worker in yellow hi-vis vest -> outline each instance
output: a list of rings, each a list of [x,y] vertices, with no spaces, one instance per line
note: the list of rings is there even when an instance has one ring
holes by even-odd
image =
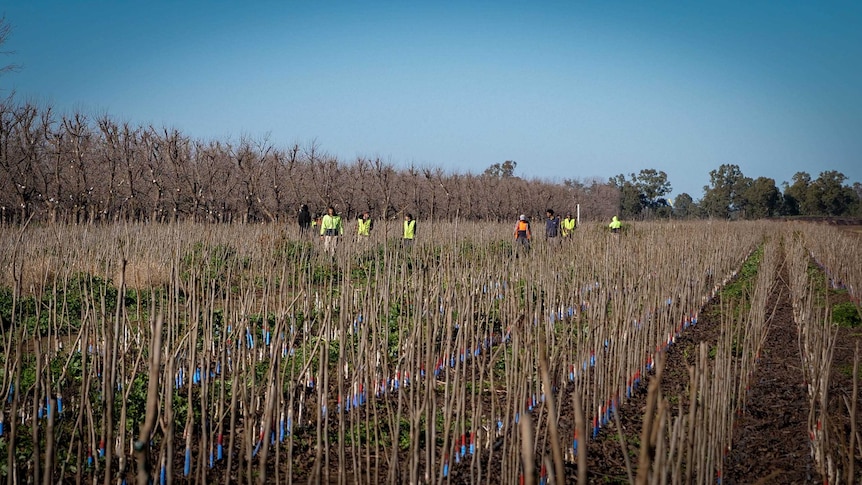
[[[360,239],[369,237],[371,231],[373,227],[373,222],[368,211],[364,211],[362,215],[358,220],[357,231],[357,235]]]
[[[332,206],[327,208],[327,214],[323,216],[320,226],[320,235],[324,240],[324,252],[335,255],[334,254],[338,239],[339,236],[343,235],[343,228],[341,216],[337,214]]]
[[[402,241],[405,246],[412,246],[417,233],[416,221],[413,217],[409,212],[405,217],[403,228],[403,236]]]
[[[572,238],[573,234],[576,227],[576,219],[572,217],[571,213],[567,213],[561,224],[562,234],[563,238]]]
[[[621,221],[620,221],[616,215],[612,217],[612,221],[610,222],[609,227],[610,231],[615,234],[618,234],[622,225]]]

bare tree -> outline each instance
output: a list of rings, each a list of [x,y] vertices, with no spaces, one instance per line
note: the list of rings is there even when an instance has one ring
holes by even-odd
[[[297,206],[308,202],[307,191],[303,189],[303,179],[305,176],[305,165],[302,159],[302,150],[298,144],[294,144],[283,154],[283,158],[277,158],[277,160],[283,168],[282,174],[289,190],[293,203],[289,206],[295,211]]]
[[[43,125],[51,125],[52,129],[46,129],[44,134],[49,150],[50,158],[46,157],[44,162],[46,178],[45,182],[47,199],[46,204],[50,222],[57,222],[61,212],[64,216],[68,201],[73,197],[65,197],[63,178],[63,174],[69,164],[65,161],[67,155],[65,146],[66,140],[64,127],[60,126],[54,126],[51,109],[46,109],[43,115]]]
[[[380,205],[383,219],[388,219],[396,210],[393,205],[393,196],[396,173],[392,164],[384,162],[378,157],[371,163],[372,167],[373,177],[380,198],[382,198]]]
[[[8,127],[10,131],[10,144],[0,157],[0,168],[8,181],[13,195],[13,210],[16,214],[15,220],[22,222],[26,220],[36,208],[35,204],[38,194],[36,185],[39,162],[44,156],[42,142],[43,138],[39,133],[39,119],[38,110],[33,104],[27,104],[12,112],[12,117]]]
[[[320,207],[326,207],[335,203],[336,193],[338,186],[337,182],[340,176],[341,168],[337,159],[320,150],[316,142],[312,142],[304,151],[304,153],[309,169],[310,178],[309,182],[311,186],[309,192],[313,192],[316,196],[317,202]]]
[[[125,154],[119,125],[106,115],[102,115],[97,121],[102,143],[99,159],[102,171],[108,176],[102,178],[101,189],[104,197],[99,200],[99,212],[104,217],[114,219],[118,217],[122,207],[128,199],[127,191],[129,186],[124,183],[124,170],[123,172]]]
[[[272,212],[268,210],[262,198],[264,190],[264,177],[268,171],[266,165],[272,147],[267,138],[256,141],[253,141],[247,137],[243,137],[240,141],[239,145],[232,154],[238,172],[240,183],[240,202],[244,208],[242,222],[258,221],[263,216],[270,220],[276,219]]]
[[[5,15],[0,18],[0,46],[5,45],[12,33],[12,27],[6,20]],[[21,67],[13,63],[0,65],[0,75],[17,70]],[[9,55],[14,52],[11,51],[0,50],[0,55]]]
[[[68,182],[73,202],[73,220],[78,223],[95,221],[97,207],[95,195],[97,182],[99,178],[96,172],[97,166],[93,156],[95,141],[88,116],[78,113],[68,116],[63,116],[61,122],[65,129],[65,136],[68,140],[67,151],[69,170]],[[103,183],[99,183],[100,188]]]
[[[285,183],[287,178],[285,175],[286,169],[285,161],[286,157],[283,151],[275,149],[274,148],[266,165],[267,169],[265,186],[268,191],[268,195],[267,199],[271,206],[271,211],[276,219],[280,219],[279,215],[284,207],[289,206],[294,206],[295,204],[287,205],[285,199],[288,194],[288,187]]]
[[[170,221],[176,221],[185,216],[189,215],[192,205],[191,201],[194,196],[194,176],[190,173],[192,156],[191,149],[191,140],[176,129],[170,129],[164,128],[162,131],[164,135],[162,147],[164,157],[166,158],[170,176],[166,180],[168,187],[167,193],[171,206]]]
[[[165,177],[166,169],[164,160],[161,154],[163,141],[153,127],[149,126],[141,135],[141,142],[144,154],[144,167],[148,182],[147,187],[145,191],[150,214],[149,219],[154,222],[163,222],[167,213],[165,209],[165,194],[167,187]]]
[[[369,210],[376,211],[377,208],[375,203],[377,196],[372,184],[373,180],[372,165],[370,161],[362,157],[357,157],[349,168],[347,176],[348,182],[352,188],[354,202],[353,206],[357,208],[357,213],[361,213],[364,210]]]
[[[241,182],[235,170],[230,148],[217,141],[197,142],[193,158],[195,165],[195,194],[196,202],[205,220],[213,222],[228,222],[235,208],[235,194]]]

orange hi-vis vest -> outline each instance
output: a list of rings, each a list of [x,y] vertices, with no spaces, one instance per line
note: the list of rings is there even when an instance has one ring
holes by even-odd
[[[516,226],[515,234],[515,238],[521,237],[525,237],[529,239],[531,236],[529,229],[529,224],[525,221],[519,220]]]

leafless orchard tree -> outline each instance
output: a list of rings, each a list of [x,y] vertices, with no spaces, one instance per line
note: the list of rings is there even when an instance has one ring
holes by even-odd
[[[372,167],[371,163],[368,159],[361,157],[357,157],[351,165],[348,170],[351,183],[352,194],[357,213],[367,210],[373,210],[374,201],[377,197],[372,185]]]
[[[287,168],[285,162],[287,158],[283,150],[273,149],[268,160],[264,180],[264,187],[266,191],[264,196],[271,204],[271,212],[274,220],[282,219],[281,215],[283,210],[291,206],[286,206],[286,199],[289,195],[289,186],[287,182]]]
[[[91,129],[91,120],[85,115],[76,112],[75,114],[63,117],[61,122],[64,128],[64,138],[68,139],[67,146],[68,153],[67,157],[69,169],[66,182],[69,186],[73,205],[72,210],[73,221],[77,223],[94,220],[96,215],[96,199],[95,195],[97,183],[101,188],[102,184],[96,172],[98,167],[95,161],[96,149],[98,145]]]
[[[236,192],[240,183],[240,179],[233,169],[233,161],[229,154],[230,148],[217,141],[211,141],[206,143],[199,142],[195,151],[196,169],[196,174],[198,182],[197,192],[200,203],[206,214],[204,220],[211,222],[226,222],[230,219],[233,208],[232,194]]]
[[[146,185],[141,143],[142,128],[133,127],[126,121],[114,131],[116,140],[116,150],[120,160],[122,175],[117,182],[118,206],[111,208],[118,212],[115,217],[125,220],[142,220],[146,214],[144,209],[146,202],[143,189]]]
[[[100,188],[99,214],[106,219],[116,221],[122,216],[124,204],[129,200],[127,174],[124,169],[130,164],[127,158],[135,155],[125,143],[126,139],[121,126],[105,114],[97,119],[99,134],[103,142],[98,159],[101,172],[102,183],[98,184]]]
[[[154,127],[150,126],[142,133],[140,142],[144,157],[143,162],[147,182],[145,192],[148,203],[149,220],[153,222],[162,222],[166,213],[164,203],[166,187],[164,175],[167,171],[161,154],[162,146],[162,140]]]
[[[317,206],[321,209],[334,204],[335,200],[336,192],[338,188],[337,181],[340,175],[341,169],[337,160],[321,150],[315,141],[305,149],[304,155],[308,165],[310,177],[310,186],[308,191],[309,195],[313,194]]]
[[[288,192],[285,204],[288,209],[289,214],[296,213],[300,204],[308,203],[307,196],[307,192],[302,191],[303,183],[303,179],[306,175],[305,166],[302,156],[302,150],[298,144],[294,144],[287,150],[283,153],[277,152],[276,159],[281,167],[283,176],[282,185],[286,185]]]
[[[9,138],[10,144],[4,151],[1,163],[7,179],[10,183],[8,194],[13,196],[7,206],[13,208],[15,220],[22,221],[26,220],[35,209],[35,202],[39,195],[36,185],[39,162],[44,158],[43,147],[41,143],[42,138],[39,134],[39,117],[37,108],[33,105],[28,104],[19,109],[13,111],[10,122],[8,126],[13,130]]]
[[[243,207],[242,222],[249,222],[264,217],[270,220],[275,220],[273,212],[268,210],[262,198],[264,193],[265,177],[268,172],[267,165],[272,147],[268,140],[254,141],[244,136],[231,154],[235,162],[240,181],[239,188],[239,204]]]
[[[0,47],[3,46],[11,35],[12,29],[11,25],[6,20],[5,15],[0,17]],[[13,63],[2,65],[0,65],[0,75],[17,70],[19,66]],[[12,53],[8,51],[0,50],[0,55],[8,55]]]
[[[393,197],[396,174],[394,167],[391,163],[384,162],[378,156],[372,163],[372,167],[374,182],[378,192],[378,198],[383,218],[387,219],[397,211],[393,205]]]

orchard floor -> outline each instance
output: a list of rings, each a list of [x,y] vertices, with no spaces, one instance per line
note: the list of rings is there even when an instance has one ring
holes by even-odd
[[[824,483],[811,456],[807,427],[809,408],[806,384],[803,380],[797,330],[793,318],[787,271],[783,266],[774,284],[770,304],[769,330],[760,359],[753,375],[745,407],[736,416],[731,449],[727,450],[722,484],[777,484]],[[625,452],[616,426],[613,421],[588,443],[588,483],[629,483],[625,453],[633,476],[637,475],[639,443],[650,375],[630,400],[621,405],[618,415],[625,443]],[[676,407],[687,404],[688,367],[694,365],[701,342],[712,348],[718,341],[722,319],[720,303],[715,299],[700,312],[698,324],[686,330],[666,352],[666,363],[661,383],[662,396]],[[862,345],[862,328],[850,329],[840,328],[836,342],[830,386],[830,430],[845,440],[849,436],[850,422],[845,400],[850,400],[853,388],[852,372],[856,345]],[[388,481],[390,457],[358,458],[358,470],[345,475],[348,482]],[[295,482],[306,483],[311,477],[315,454],[313,443],[297,443],[293,451],[291,476]],[[501,469],[483,465],[480,482],[502,483]],[[471,473],[463,466],[452,466],[451,483],[471,483]],[[574,421],[573,409],[563,402],[560,429],[572,429]],[[337,481],[338,471],[324,467],[320,476],[311,481],[330,483]],[[577,483],[577,466],[568,462],[565,466],[565,483]],[[232,476],[239,482],[247,472],[236,460]],[[857,477],[862,469],[862,451],[857,437],[856,463]],[[217,466],[210,476],[221,477],[224,471]],[[407,470],[396,470],[396,476],[406,477]],[[331,457],[337,455],[337,447],[330,448]],[[273,477],[276,470],[269,466],[268,476]],[[862,412],[857,411],[857,423],[862,421]],[[176,461],[174,469],[181,469],[182,461]],[[845,293],[837,298],[850,299]],[[282,463],[281,473],[287,472]],[[351,461],[348,447],[347,460]]]
[[[773,287],[770,303],[769,330],[760,359],[754,372],[745,406],[736,416],[731,449],[726,451],[723,484],[779,484],[824,483],[812,459],[807,428],[809,404],[806,384],[803,380],[797,330],[793,317],[786,267],[782,267]],[[722,318],[720,304],[716,298],[700,312],[698,324],[686,330],[666,352],[666,363],[661,383],[662,396],[673,404],[672,408],[687,405],[688,367],[694,365],[701,342],[712,348],[718,343]],[[830,387],[830,428],[846,441],[850,428],[845,399],[849,400],[853,389],[852,372],[856,343],[862,344],[862,328],[850,329],[841,328],[836,339]],[[588,446],[588,483],[629,483],[626,461],[617,427],[612,420]],[[618,414],[632,475],[637,476],[639,444],[650,376],[621,408]],[[451,483],[471,483],[471,473],[463,466],[452,466]],[[483,466],[480,482],[503,483],[499,468]],[[574,422],[573,409],[564,402],[559,425],[561,429],[572,429]],[[387,459],[381,457],[371,472],[383,481],[388,474]],[[577,467],[571,463],[565,463],[565,483],[577,483]],[[297,450],[303,459],[298,462],[307,464],[314,461],[313,450]],[[857,476],[862,467],[862,453],[857,447],[856,456]],[[295,478],[307,478],[308,471],[299,466]],[[862,422],[862,412],[857,412],[857,422]],[[837,298],[850,299],[846,294],[839,294]]]
[[[818,473],[811,455],[807,427],[809,412],[807,389],[800,367],[801,360],[785,268],[779,274],[770,300],[774,310],[764,348],[752,379],[745,407],[738,414],[734,425],[732,445],[725,458],[725,474],[720,484],[773,484],[826,483]],[[662,395],[672,403],[685,401],[689,366],[693,366],[697,357],[697,348],[702,341],[713,347],[718,341],[721,322],[719,304],[715,299],[701,312],[698,324],[688,329],[666,353],[666,364],[661,382]],[[831,429],[846,442],[850,434],[849,413],[845,401],[849,402],[853,389],[852,373],[856,344],[862,344],[862,328],[850,329],[840,328],[833,358],[829,405]],[[588,446],[588,474],[590,483],[629,483],[628,473],[618,430],[612,421]],[[633,475],[637,476],[637,457],[647,395],[647,385],[642,385],[637,393],[620,408],[619,418]],[[855,454],[857,477],[862,466],[862,456],[858,436]],[[566,483],[574,483],[578,477],[573,467],[567,471]],[[862,422],[862,412],[857,411],[856,422]]]

